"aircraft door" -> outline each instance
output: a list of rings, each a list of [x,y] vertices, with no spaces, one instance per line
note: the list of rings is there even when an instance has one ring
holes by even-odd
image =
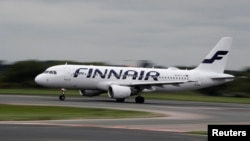
[[[66,64],[65,66],[64,71],[64,80],[67,81],[71,81],[71,76],[72,78],[71,71],[70,66],[69,68]]]

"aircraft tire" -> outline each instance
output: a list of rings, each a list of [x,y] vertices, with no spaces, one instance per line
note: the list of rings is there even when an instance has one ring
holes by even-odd
[[[119,102],[124,102],[125,100],[125,98],[117,98],[116,101]]]
[[[144,103],[145,100],[144,97],[140,96],[138,96],[135,98],[135,102],[138,103]]]
[[[64,101],[65,99],[65,95],[60,95],[59,98],[59,100]]]

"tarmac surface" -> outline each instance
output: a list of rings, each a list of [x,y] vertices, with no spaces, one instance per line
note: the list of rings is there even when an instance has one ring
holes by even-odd
[[[157,100],[149,100],[147,99],[145,104],[136,104],[133,99],[127,99],[125,103],[116,103],[114,100],[102,97],[87,98],[85,97],[67,97],[66,101],[59,101],[57,97],[47,96],[30,96],[8,95],[0,95],[0,103],[4,104],[37,105],[65,106],[74,107],[91,107],[134,110],[145,111],[160,113],[167,116],[154,118],[136,118],[114,119],[88,119],[70,120],[36,121],[0,121],[0,140],[8,141],[23,140],[61,140],[86,140],[90,141],[109,140],[127,140],[131,141],[136,140],[153,141],[157,140],[186,141],[196,141],[207,140],[207,136],[187,135],[186,132],[193,131],[207,131],[207,124],[250,124],[250,104],[215,103],[199,102],[192,102]]]
[[[202,136],[189,135],[172,132],[150,131],[141,130],[121,129],[104,128],[94,127],[76,127],[62,126],[40,125],[0,125],[0,137],[1,141],[167,141],[165,140],[172,141],[205,141],[206,137]]]

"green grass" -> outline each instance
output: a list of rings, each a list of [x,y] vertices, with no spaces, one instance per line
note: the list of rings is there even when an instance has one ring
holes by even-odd
[[[0,104],[0,121],[4,121],[35,120],[46,120],[67,119],[90,119],[121,118],[138,118],[151,117],[155,117],[162,116],[159,114],[139,111],[123,110],[104,109],[100,108],[76,108],[66,107],[44,106],[36,106],[16,105],[12,105]]]

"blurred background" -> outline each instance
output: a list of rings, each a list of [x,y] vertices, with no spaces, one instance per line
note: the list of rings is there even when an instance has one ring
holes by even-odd
[[[177,67],[183,69],[191,69],[199,64],[206,55],[221,38],[225,36],[233,37],[233,41],[232,50],[226,68],[226,72],[237,76],[236,80],[230,83],[217,87],[210,88],[199,91],[206,94],[215,95],[249,97],[250,93],[249,81],[250,65],[249,61],[250,59],[250,32],[249,28],[250,22],[250,16],[249,9],[250,1],[244,0],[231,1],[229,0],[212,0],[208,1],[202,0],[191,0],[187,1],[177,0],[173,1],[169,0],[100,0],[72,0],[68,1],[64,0],[0,0],[0,61],[0,88],[41,88],[34,83],[34,77],[50,66],[67,62],[70,64],[88,64],[99,65],[130,66],[151,67],[158,68]]]

